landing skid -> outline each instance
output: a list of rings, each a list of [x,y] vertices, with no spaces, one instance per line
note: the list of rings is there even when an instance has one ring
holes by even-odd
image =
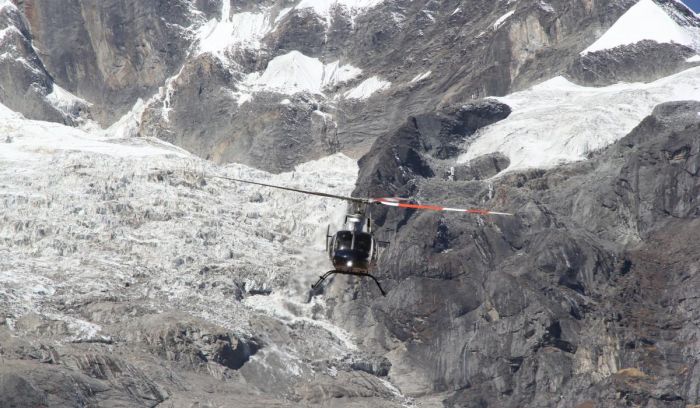
[[[333,270],[326,273],[322,276],[320,278],[316,283],[312,285],[312,289],[316,289],[326,278],[333,274],[351,275],[355,276],[372,278],[375,282],[383,296],[386,296],[386,292],[382,288],[376,277],[368,273],[360,272],[348,272],[336,270]]]

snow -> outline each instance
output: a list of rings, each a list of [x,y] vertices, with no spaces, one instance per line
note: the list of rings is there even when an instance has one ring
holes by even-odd
[[[367,99],[371,96],[376,92],[379,92],[390,88],[391,84],[392,83],[379,79],[376,75],[367,79],[362,82],[356,87],[344,93],[344,97],[348,99],[355,99],[362,100]]]
[[[217,166],[160,140],[128,137],[144,105],[137,102],[130,114],[105,131],[92,133],[59,124],[29,120],[0,104],[0,221],[0,306],[9,325],[28,312],[66,322],[72,334],[65,341],[77,341],[102,338],[101,328],[63,305],[112,298],[144,299],[157,310],[177,309],[239,333],[252,333],[251,325],[262,316],[278,321],[296,342],[262,349],[249,364],[263,364],[275,355],[289,366],[290,373],[311,373],[311,354],[321,349],[327,359],[340,359],[357,349],[350,335],[324,319],[326,306],[323,295],[308,299],[308,287],[329,267],[324,248],[325,225],[341,225],[346,208],[345,202],[231,182],[211,177],[221,175],[348,196],[354,188],[358,170],[356,161],[340,154],[300,165],[292,172],[272,174],[235,164]],[[237,287],[272,289],[270,296],[246,296],[242,302],[230,295]],[[335,285],[344,285],[345,277],[336,279]]]
[[[383,2],[383,0],[303,0],[297,4],[296,9],[312,8],[317,15],[322,16],[328,16],[333,8],[338,7],[344,7],[355,13],[359,13],[377,6]]]
[[[436,20],[431,11],[429,10],[421,10],[422,14],[429,19],[431,23],[434,23]]]
[[[221,20],[212,19],[198,30],[199,48],[199,53],[211,53],[220,56],[225,51],[235,46],[239,46],[245,48],[257,49],[261,48],[261,40],[274,29],[270,21],[271,18],[269,9],[267,10],[255,13],[251,12],[244,12],[231,15],[231,6],[229,1],[223,1],[221,10],[222,18]]]
[[[652,0],[640,0],[618,19],[616,23],[601,37],[594,43],[583,51],[581,56],[591,52],[599,51],[636,43],[643,40],[651,40],[661,43],[676,43],[689,46],[696,49],[700,49],[700,33],[696,27],[682,27],[677,23],[658,5]]]
[[[695,62],[700,62],[700,55],[696,55],[694,56],[687,59],[686,58],[686,62],[694,63]]]
[[[284,19],[293,9],[292,7],[288,7],[281,10],[279,12],[275,20],[275,23],[278,23]]]
[[[15,59],[15,61],[20,63],[27,69],[36,75],[40,76],[44,75],[44,72],[34,65],[27,60],[27,59],[23,57],[19,57]]]
[[[362,70],[351,65],[340,66],[340,61],[336,61],[328,64],[324,67],[324,74],[322,80],[322,87],[331,86],[344,83],[357,77],[362,74]]]
[[[496,30],[509,18],[514,14],[515,10],[513,10],[506,13],[497,19],[493,24],[493,29]]]
[[[2,10],[6,8],[9,8],[13,10],[17,10],[17,8],[12,1],[8,0],[0,0],[0,10]]]
[[[563,163],[586,159],[588,153],[602,148],[625,136],[660,103],[677,100],[700,100],[700,66],[650,83],[620,84],[598,88],[578,86],[561,77],[557,77],[527,90],[496,99],[509,105],[513,111],[509,117],[479,131],[463,155],[457,161],[463,163],[482,155],[495,152],[502,152],[510,158],[511,163],[506,172],[531,168],[548,168]]]
[[[540,0],[539,3],[539,7],[543,10],[548,13],[555,13],[555,9],[548,3],[543,0]]]
[[[13,33],[17,33],[21,34],[21,33],[17,27],[13,26],[9,26],[0,30],[0,41],[4,39],[8,34]]]
[[[73,94],[54,83],[52,92],[45,96],[46,98],[52,106],[67,115],[71,115],[72,111],[78,106],[90,106],[90,104],[85,100]]]
[[[161,115],[163,119],[167,122],[169,121],[169,112],[172,110],[171,105],[171,100],[172,96],[175,92],[175,87],[174,85],[179,77],[182,73],[185,66],[183,65],[180,69],[177,74],[167,79],[164,86],[160,88],[158,93],[150,100],[148,104],[153,101],[155,101],[158,97],[162,98],[162,106]]]
[[[103,132],[117,139],[123,139],[132,138],[138,135],[138,132],[140,127],[141,119],[146,108],[146,105],[143,100],[139,98],[130,111],[128,112]]]
[[[264,72],[250,74],[243,83],[254,91],[273,91],[285,94],[292,94],[300,92],[308,92],[316,94],[322,94],[325,87],[343,83],[358,76],[363,72],[358,68],[348,65],[341,66],[338,60],[328,64],[323,64],[319,59],[306,56],[298,51],[292,51],[286,54],[276,57],[270,61]]]
[[[423,80],[428,78],[432,73],[432,71],[429,71],[419,74],[413,78],[410,82],[413,83],[419,82]]]
[[[11,143],[3,143],[0,152],[0,160],[17,162],[25,160],[32,160],[45,155],[52,155],[61,152],[79,151],[116,157],[143,157],[159,155],[167,155],[182,156],[186,154],[181,149],[153,140],[142,139],[120,140],[111,140],[103,135],[98,135],[79,129],[52,122],[29,120],[0,104],[0,135],[9,135],[12,139]]]

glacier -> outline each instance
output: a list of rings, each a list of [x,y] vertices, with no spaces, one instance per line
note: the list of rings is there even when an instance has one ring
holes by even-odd
[[[340,226],[346,211],[345,202],[234,183],[211,176],[220,175],[343,195],[353,191],[358,170],[357,162],[341,153],[300,165],[293,171],[275,175],[238,164],[217,166],[158,139],[125,137],[132,118],[125,118],[109,131],[91,132],[54,123],[29,120],[0,104],[0,133],[7,136],[0,144],[0,300],[9,328],[18,317],[32,312],[51,320],[65,322],[72,332],[65,341],[93,341],[106,338],[100,327],[61,305],[111,298],[142,300],[160,310],[187,310],[191,315],[249,336],[261,316],[278,321],[289,330],[298,331],[299,342],[261,349],[250,361],[263,367],[269,359],[284,361],[292,377],[312,372],[309,350],[323,349],[324,358],[342,358],[357,349],[350,334],[324,319],[325,296],[309,297],[310,284],[329,268],[324,248],[326,225]]]

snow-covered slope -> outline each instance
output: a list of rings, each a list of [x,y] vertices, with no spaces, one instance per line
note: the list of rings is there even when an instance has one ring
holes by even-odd
[[[317,316],[324,308],[322,296],[308,301],[308,286],[327,269],[323,240],[327,224],[339,225],[346,208],[343,202],[238,184],[209,177],[218,174],[346,195],[353,189],[358,170],[356,162],[340,154],[298,166],[294,172],[273,175],[240,165],[218,167],[163,142],[143,138],[129,139],[118,135],[129,133],[114,129],[108,134],[88,134],[82,130],[48,122],[30,121],[0,105],[0,233],[0,306],[9,323],[29,312],[67,323],[72,329],[71,341],[88,341],[108,335],[98,326],[57,305],[115,296],[127,299],[144,299],[158,308],[180,310],[245,334],[258,316],[268,316],[292,327],[298,341],[291,344],[278,344],[257,354],[252,361],[263,371],[282,361],[292,379],[309,372],[309,353],[322,348],[328,359],[343,356],[354,347],[346,333]],[[272,293],[255,297],[247,293]]]
[[[512,160],[507,172],[529,168],[548,168],[562,163],[586,159],[586,154],[604,147],[625,136],[660,103],[679,100],[700,100],[700,68],[693,68],[672,76],[650,83],[621,84],[600,88],[578,86],[561,77],[554,78],[527,90],[496,99],[511,106],[513,113],[506,119],[479,131],[459,161],[464,162],[488,153],[502,152]]]
[[[639,0],[639,2],[630,8],[606,33],[590,46],[580,53],[582,54],[614,48],[619,46],[632,44],[644,40],[651,40],[661,43],[676,43],[700,50],[700,30],[696,27],[682,27],[675,21],[656,3],[652,0]]]

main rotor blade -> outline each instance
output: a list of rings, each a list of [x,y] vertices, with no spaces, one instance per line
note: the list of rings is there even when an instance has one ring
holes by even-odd
[[[228,177],[220,176],[211,176],[209,177],[222,179],[236,182],[250,184],[260,186],[295,192],[311,195],[344,200],[347,201],[359,203],[368,203],[370,200],[365,199],[331,194],[313,191],[297,189],[293,188],[274,185],[247,180]]]
[[[483,215],[496,215],[510,216],[514,215],[510,213],[498,212],[481,209],[466,209],[452,208],[433,205],[415,204],[407,203],[400,200],[389,198],[377,198],[373,199],[369,199],[369,203],[378,203],[382,205],[402,208],[406,208],[422,210],[435,211],[460,212]]]

